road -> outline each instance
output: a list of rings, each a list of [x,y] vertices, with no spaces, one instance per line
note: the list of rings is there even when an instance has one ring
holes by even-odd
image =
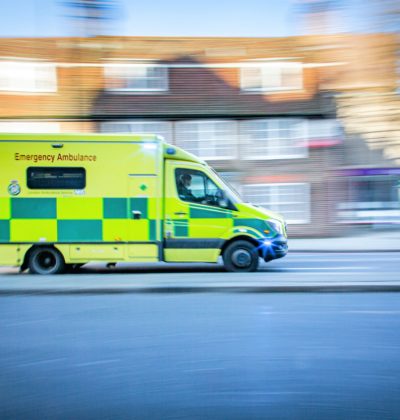
[[[0,302],[1,333],[0,350],[0,418],[32,419],[54,418],[183,419],[259,419],[264,418],[301,419],[340,418],[363,419],[392,419],[400,417],[400,295],[383,293],[343,294],[294,293],[282,294],[251,294],[229,293],[181,294],[77,295],[1,297]]]
[[[33,276],[25,273],[19,274],[18,269],[8,268],[0,268],[0,294],[31,293],[110,293],[128,293],[138,291],[224,291],[228,290],[259,291],[300,290],[319,287],[321,289],[340,290],[342,286],[354,286],[353,290],[365,289],[372,290],[383,290],[385,285],[387,290],[400,290],[400,253],[370,252],[366,253],[292,253],[283,259],[261,264],[259,271],[255,273],[226,273],[221,264],[118,264],[114,270],[107,269],[104,264],[89,264],[76,273],[59,276]]]
[[[0,277],[0,289],[6,290],[10,281],[29,288],[36,280],[42,288],[54,282],[60,287],[57,294],[40,294],[3,293],[0,297],[0,419],[80,418],[109,419],[321,419],[400,419],[400,293],[256,293],[259,289],[238,293],[237,285],[246,282],[333,282],[351,281],[365,284],[365,278],[380,282],[400,280],[395,274],[399,272],[398,254],[335,254],[295,255],[264,267],[259,273],[233,276],[214,266],[151,267],[123,266],[110,273],[101,266],[90,266],[79,274],[44,278],[4,270]],[[234,284],[235,288],[199,289],[202,293],[185,293],[186,289],[171,287],[184,282]],[[151,293],[130,291],[124,294],[108,293],[104,283],[117,284],[116,291],[132,283],[155,285]],[[102,293],[89,293],[92,283],[103,285]],[[85,293],[75,294],[78,282],[83,282]],[[63,283],[70,284],[64,294]]]

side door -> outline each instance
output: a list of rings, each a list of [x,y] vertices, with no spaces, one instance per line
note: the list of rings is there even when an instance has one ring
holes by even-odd
[[[159,186],[159,178],[155,175],[139,175],[131,174],[128,179],[128,194],[127,210],[128,214],[127,239],[129,243],[128,250],[128,255],[129,259],[141,261],[157,261],[159,258],[159,249],[161,229],[161,204]]]
[[[165,210],[164,230],[165,244],[164,257],[166,261],[204,261],[213,262],[217,260],[224,233],[233,226],[233,211],[228,205],[224,206],[221,199],[222,191],[220,187],[202,165],[192,164],[175,161],[166,161]]]

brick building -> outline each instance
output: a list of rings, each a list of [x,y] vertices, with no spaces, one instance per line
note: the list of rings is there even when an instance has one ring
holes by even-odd
[[[167,141],[185,148],[206,160],[235,186],[247,200],[283,213],[288,220],[291,236],[339,234],[338,211],[343,213],[347,195],[347,179],[340,170],[353,167],[352,156],[369,155],[370,145],[363,137],[365,133],[355,130],[354,113],[348,111],[352,105],[353,96],[365,91],[376,93],[377,81],[385,80],[385,89],[392,83],[393,67],[388,66],[383,78],[380,67],[371,72],[359,71],[360,62],[365,64],[372,48],[384,49],[381,60],[393,63],[395,41],[391,38],[359,37],[355,40],[363,45],[358,55],[348,48],[349,37],[332,36],[328,37],[256,38],[155,38],[113,37],[42,39],[9,39],[0,41],[0,131],[48,131],[154,132],[164,136]]]

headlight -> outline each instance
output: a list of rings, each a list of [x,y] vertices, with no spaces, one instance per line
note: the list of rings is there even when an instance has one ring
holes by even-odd
[[[282,235],[284,234],[284,232],[282,224],[280,221],[274,219],[270,219],[266,222],[271,225],[275,231]]]

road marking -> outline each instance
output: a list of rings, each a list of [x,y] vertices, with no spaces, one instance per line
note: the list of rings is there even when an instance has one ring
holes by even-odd
[[[20,363],[16,366],[21,367],[26,367],[40,365],[44,364],[53,363],[63,362],[67,359],[65,358],[58,358],[54,359],[50,359],[35,361],[23,363]]]
[[[282,267],[282,271],[295,271],[316,270],[328,270],[332,271],[339,270],[371,270],[375,267],[367,266],[357,266],[355,267],[343,266],[341,267],[306,267],[288,268]]]
[[[318,310],[304,311],[263,311],[259,312],[259,315],[290,315],[319,314],[323,314],[327,315],[334,314],[362,314],[383,315],[399,315],[400,311],[396,310],[390,311],[381,310],[383,311],[375,310],[359,310],[337,311],[334,309],[330,309],[322,311]]]
[[[299,252],[294,252],[290,253],[290,250],[285,258],[308,258],[312,259],[317,258],[346,258],[367,259],[373,256],[377,260],[384,260],[388,259],[397,260],[398,252],[374,252],[372,251],[363,253],[347,252],[339,252],[333,251],[324,253],[324,252],[307,253]]]
[[[264,267],[255,273],[251,273],[254,278],[263,275],[269,275],[267,276],[276,275],[289,274],[290,272],[295,273],[299,276],[308,276],[306,275],[315,276],[322,275],[327,276],[338,275],[339,272],[341,276],[349,275],[353,276],[358,272],[352,271],[326,271],[300,270],[296,269],[274,268],[268,268],[264,269]],[[353,280],[359,282],[364,282],[367,280],[371,282],[378,283],[387,283],[400,284],[399,276],[397,271],[385,271],[385,280],[376,280],[378,273],[376,272],[364,271],[360,271],[363,275],[369,277],[364,277],[359,280]],[[341,277],[338,281],[342,281]],[[210,283],[214,283],[211,280]]]
[[[307,395],[311,393],[307,391],[213,391],[211,395],[221,395],[244,396],[260,396],[281,395]],[[209,392],[207,392],[203,394],[209,394]]]
[[[370,259],[368,258],[352,258],[350,255],[349,258],[316,258],[312,256],[305,258],[298,255],[294,258],[294,255],[290,255],[290,256],[285,258],[285,261],[296,260],[315,262],[348,262],[350,263],[356,261],[365,261]],[[377,258],[377,256],[374,256],[374,258],[377,263],[391,261],[399,262],[400,261],[400,257],[396,258],[395,257],[391,258]]]
[[[90,362],[83,363],[79,363],[75,364],[75,366],[80,367],[92,366],[105,364],[112,363],[116,363],[120,362],[120,359],[111,359],[107,360],[102,360]]]
[[[200,368],[186,369],[182,371],[185,373],[190,373],[205,372],[218,371],[222,370],[226,370],[226,368],[218,367],[210,367],[206,368]]]
[[[379,314],[383,315],[392,314],[396,314],[396,315],[400,314],[400,310],[391,310],[393,311],[387,310],[352,310],[348,311],[343,311],[343,313],[363,314]]]

